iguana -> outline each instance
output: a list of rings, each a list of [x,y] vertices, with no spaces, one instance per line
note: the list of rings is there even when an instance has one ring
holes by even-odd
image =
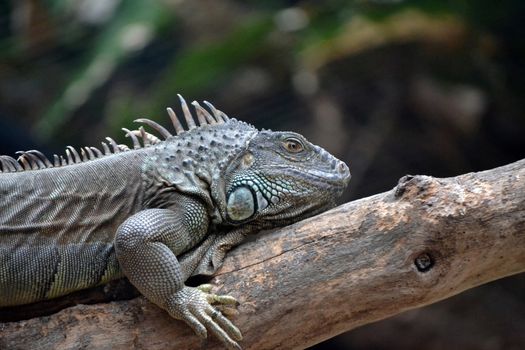
[[[174,318],[183,320],[201,337],[205,338],[210,331],[230,349],[240,349],[241,332],[214,305],[222,306],[235,303],[234,297],[210,294],[210,286],[190,287],[184,283],[192,275],[213,273],[221,264],[226,252],[250,234],[268,228],[285,225],[313,215],[332,206],[349,182],[350,172],[346,164],[296,133],[259,130],[248,124],[229,117],[206,101],[207,109],[193,101],[195,118],[183,98],[179,95],[186,127],[170,107],[168,112],[176,134],[149,119],[136,120],[159,132],[160,138],[141,127],[137,130],[123,129],[134,145],[131,149],[109,138],[101,144],[104,152],[94,147],[82,147],[80,153],[69,145],[64,156],[54,155],[52,162],[37,150],[21,152],[17,160],[8,156],[0,156],[0,307],[32,303],[103,284],[125,276],[149,300],[165,310]]]

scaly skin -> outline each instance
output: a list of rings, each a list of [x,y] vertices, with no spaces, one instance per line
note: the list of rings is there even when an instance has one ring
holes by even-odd
[[[248,234],[297,221],[331,207],[351,178],[347,166],[319,147],[311,144],[300,135],[289,132],[260,131],[245,123],[230,119],[210,105],[211,114],[195,103],[200,126],[196,127],[185,102],[181,99],[184,115],[189,130],[183,131],[178,120],[172,119],[178,135],[172,136],[163,128],[153,125],[166,139],[162,141],[141,129],[127,133],[134,139],[135,148],[130,150],[112,143],[112,151],[97,155],[97,150],[84,148],[82,158],[72,148],[67,151],[68,159],[55,158],[55,166],[36,152],[26,152],[17,162],[7,157],[0,158],[0,297],[0,307],[18,305],[49,299],[94,286],[125,276],[148,299],[167,311],[172,317],[183,320],[203,339],[210,331],[230,349],[240,349],[241,332],[212,305],[228,305],[237,303],[232,297],[210,294],[210,285],[193,288],[184,285],[186,279],[195,274],[212,274],[220,266],[227,251],[241,242]],[[145,145],[137,142],[141,137]]]

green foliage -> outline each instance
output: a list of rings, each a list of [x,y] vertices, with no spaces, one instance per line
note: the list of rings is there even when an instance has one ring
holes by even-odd
[[[75,110],[88,100],[91,94],[108,80],[116,69],[136,50],[133,43],[128,41],[133,39],[126,39],[126,35],[131,31],[139,31],[138,35],[143,37],[144,45],[139,43],[135,45],[145,46],[150,39],[165,20],[163,7],[156,1],[147,2],[141,1],[124,1],[115,13],[113,19],[107,23],[94,41],[93,45],[86,50],[79,64],[70,76],[70,80],[40,121],[36,128],[41,138],[50,138],[56,132],[68,121]]]
[[[308,18],[304,27],[282,33],[274,19],[291,3],[277,0],[270,1],[252,0],[240,4],[226,1],[223,6],[231,8],[230,30],[210,40],[193,42],[184,40],[185,36],[183,22],[192,22],[191,16],[215,16],[201,7],[200,13],[187,11],[193,5],[167,1],[121,1],[109,19],[96,25],[81,23],[72,13],[71,7],[78,2],[59,0],[46,0],[41,3],[54,34],[54,47],[44,48],[48,55],[68,53],[73,59],[60,64],[62,75],[52,79],[57,88],[50,92],[51,97],[41,109],[43,113],[34,129],[39,138],[50,139],[61,133],[77,112],[92,100],[97,92],[109,86],[103,109],[95,112],[112,130],[128,124],[137,116],[164,116],[164,107],[173,103],[177,92],[196,97],[224,87],[223,83],[242,67],[269,57],[269,62],[279,62],[277,55],[286,55],[289,66],[285,68],[293,72],[304,68],[305,54],[322,56],[321,65],[333,58],[323,51],[335,47],[339,50],[333,56],[355,55],[358,51],[337,47],[348,42],[354,34],[348,28],[356,18],[378,23],[388,23],[397,14],[416,10],[431,17],[450,16],[457,19],[475,34],[512,35],[520,21],[519,14],[524,5],[520,1],[418,0],[395,1],[377,0],[346,1],[340,0],[294,2],[294,6]],[[156,41],[172,48],[163,52],[162,64],[141,70],[141,74],[154,77],[154,81],[136,83],[133,76],[129,76],[129,84],[118,84],[118,91],[110,90],[116,75],[133,74],[128,66],[140,64],[142,56],[146,56]],[[30,42],[23,34],[0,36],[0,60],[16,60],[28,54],[24,42]],[[0,1],[0,8],[5,12],[14,12],[16,7]],[[400,37],[386,35],[379,42],[384,46]],[[524,50],[525,36],[516,36],[518,50]],[[360,44],[364,50],[374,47]],[[276,37],[284,43],[276,44]]]

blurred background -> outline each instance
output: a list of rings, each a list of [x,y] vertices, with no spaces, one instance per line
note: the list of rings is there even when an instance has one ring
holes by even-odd
[[[493,168],[525,157],[525,1],[418,0],[303,1],[169,0],[141,1],[111,0],[0,0],[0,154],[14,155],[15,151],[37,148],[49,155],[63,152],[64,146],[97,145],[107,135],[124,142],[122,127],[132,128],[137,117],[147,117],[167,125],[166,106],[177,106],[177,92],[191,100],[209,100],[226,113],[262,128],[295,130],[349,163],[353,177],[343,202],[391,189],[404,174],[423,174],[444,177]],[[437,304],[357,329],[318,345],[314,349],[525,349],[525,278],[523,274],[483,286]]]

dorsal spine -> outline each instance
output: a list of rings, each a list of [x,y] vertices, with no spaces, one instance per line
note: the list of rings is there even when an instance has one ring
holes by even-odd
[[[65,156],[54,154],[52,162],[41,152],[37,150],[21,151],[15,153],[19,156],[16,159],[12,157],[4,155],[0,155],[0,173],[26,171],[44,169],[76,164],[102,158],[111,155],[123,152],[130,151],[130,146],[123,144],[119,144],[110,137],[106,137],[106,142],[101,142],[103,153],[98,147],[80,147],[80,153],[73,146],[67,146],[65,152]],[[206,101],[202,102],[211,110],[209,111],[204,108],[196,101],[192,102],[197,117],[198,127],[188,105],[182,96],[178,94],[185,123],[188,128],[184,128],[181,121],[172,108],[167,108],[167,111],[175,130],[175,135],[207,125],[222,124],[228,122],[230,119],[226,114],[216,108],[210,103]],[[138,118],[135,122],[141,123],[155,130],[160,136],[160,137],[145,131],[144,127],[142,126],[135,130],[131,130],[124,128],[125,136],[131,139],[133,149],[139,149],[148,147],[159,143],[174,135],[159,124],[152,120],[144,118]]]

